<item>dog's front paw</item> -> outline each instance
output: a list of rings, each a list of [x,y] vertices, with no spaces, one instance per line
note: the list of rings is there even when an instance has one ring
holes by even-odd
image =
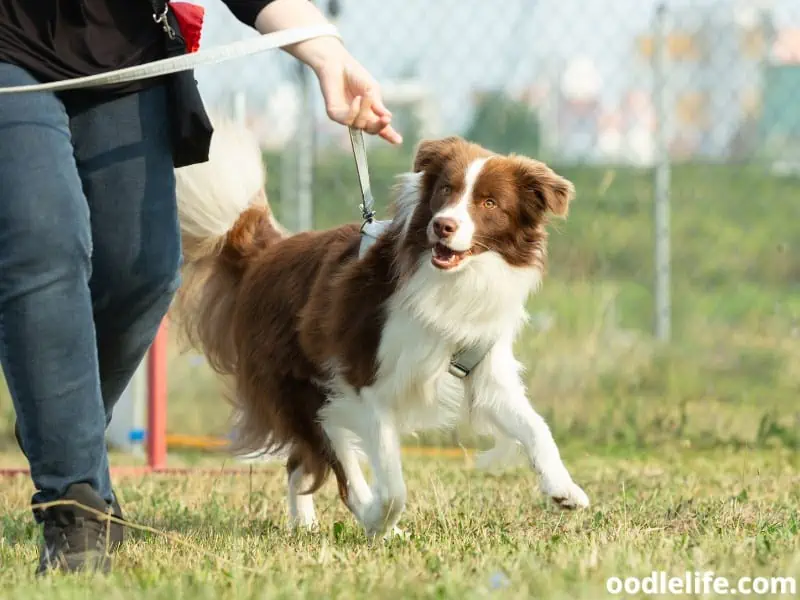
[[[397,497],[381,497],[378,495],[367,505],[366,505],[362,514],[362,521],[366,531],[367,536],[371,539],[388,535],[393,533],[394,527],[404,509],[406,499]]]
[[[304,514],[298,516],[290,521],[291,528],[295,531],[314,531],[319,529],[319,523],[314,515],[308,515]]]
[[[542,491],[547,495],[561,508],[568,509],[586,508],[591,504],[586,493],[576,484],[571,479],[567,478],[560,481],[543,481],[542,486]]]
[[[396,526],[395,526],[390,530],[383,535],[384,539],[398,539],[407,540],[411,539],[411,534],[408,532]]]

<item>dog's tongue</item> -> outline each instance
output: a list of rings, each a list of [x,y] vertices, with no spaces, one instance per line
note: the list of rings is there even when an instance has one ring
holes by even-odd
[[[436,244],[435,251],[437,258],[444,260],[449,260],[454,257],[456,253],[451,249],[441,244]]]

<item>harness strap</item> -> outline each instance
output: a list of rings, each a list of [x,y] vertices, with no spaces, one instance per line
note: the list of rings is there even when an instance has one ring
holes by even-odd
[[[366,252],[389,227],[391,224],[391,220],[376,220],[372,219],[363,223],[361,229],[361,240],[359,248],[359,257],[363,257]]]
[[[460,350],[452,357],[448,371],[451,374],[460,379],[466,378],[480,363],[488,354],[494,345],[494,342],[483,342],[464,347]]]

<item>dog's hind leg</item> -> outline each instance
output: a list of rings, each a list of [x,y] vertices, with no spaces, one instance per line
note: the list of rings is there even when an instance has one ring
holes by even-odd
[[[288,503],[292,527],[307,529],[313,528],[317,524],[312,493],[307,493],[313,482],[312,476],[307,473],[304,466],[302,456],[294,451],[290,456],[286,465],[288,477]]]

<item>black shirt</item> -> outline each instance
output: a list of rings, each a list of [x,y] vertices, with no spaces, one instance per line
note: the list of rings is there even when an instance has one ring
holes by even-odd
[[[149,0],[0,0],[0,61],[15,64],[25,69],[42,82],[47,82],[95,74],[121,68],[143,64],[164,57],[164,32],[154,20],[152,7]],[[271,0],[222,0],[239,20],[250,26],[254,25],[257,15]],[[112,89],[113,93],[125,93],[146,87],[148,80],[117,85]],[[101,94],[111,91],[107,88]]]

